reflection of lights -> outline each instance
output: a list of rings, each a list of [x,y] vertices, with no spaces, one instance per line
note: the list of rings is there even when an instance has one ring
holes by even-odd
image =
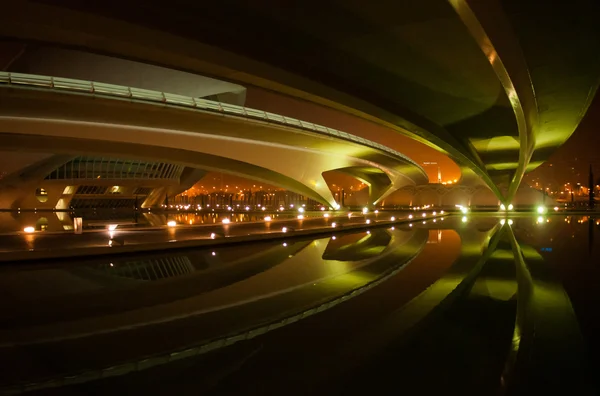
[[[514,207],[513,204],[509,204],[508,206],[508,210],[513,210]]]
[[[35,228],[31,226],[28,226],[24,228],[24,232],[28,233],[32,233],[35,232]]]
[[[285,241],[282,245],[285,247],[287,247],[287,243]]]
[[[544,222],[544,217],[540,216],[537,219],[536,223],[539,224]]]
[[[297,219],[301,220],[305,218],[304,217],[303,215],[299,215],[298,214]]]
[[[365,207],[362,209],[362,213],[364,214],[368,213],[368,209],[369,208]]]
[[[223,225],[224,224],[228,224],[230,223],[230,219],[228,218],[226,218],[222,220]]]
[[[394,229],[395,231],[395,227],[392,226],[390,229],[393,231]]]
[[[463,216],[461,220],[463,223],[466,223],[468,220],[469,219],[465,216]]]
[[[214,252],[211,252],[212,257],[213,256],[216,256],[216,252],[212,251]]]
[[[391,221],[395,221],[396,219],[393,215],[391,218]]]
[[[288,229],[286,228],[288,227],[282,227],[282,232],[285,233],[286,233]]]
[[[215,239],[216,235],[215,233],[211,233],[210,236],[211,239]]]
[[[414,218],[413,217],[413,215],[411,214],[407,217],[410,219]]]
[[[172,220],[170,221],[168,221],[167,224],[168,227],[176,227],[177,224],[176,221]]]
[[[108,230],[111,231],[117,230],[116,229],[118,225],[116,224],[109,224],[108,226]]]
[[[334,222],[331,224],[332,228],[334,228],[338,225]]]
[[[115,265],[112,263],[108,264],[112,267]]]
[[[511,219],[508,220],[508,225],[512,225],[513,224],[513,220]]]
[[[263,218],[265,219],[263,220],[268,222],[272,220],[271,216],[266,216]]]
[[[365,232],[368,234],[370,234],[370,231],[368,230]]]
[[[370,224],[371,222],[371,220],[367,219],[366,222],[366,224]]]
[[[332,240],[336,240],[336,236],[332,236],[331,238]]]
[[[537,209],[537,213],[540,214],[544,214],[546,212],[546,208],[543,206],[539,206]]]

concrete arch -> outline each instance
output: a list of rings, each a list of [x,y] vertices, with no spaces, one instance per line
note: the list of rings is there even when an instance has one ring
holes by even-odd
[[[80,154],[128,157],[129,159],[158,160],[184,165],[192,169],[198,169],[202,171],[217,171],[247,178],[286,189],[298,193],[325,204],[330,204],[325,198],[309,188],[295,180],[273,171],[243,162],[207,154],[200,154],[192,151],[130,143],[116,144],[88,139],[62,138],[43,136],[10,134],[0,133],[0,145],[7,149],[22,147],[26,147],[31,150],[51,150],[57,153],[66,153],[56,157],[61,159],[47,168],[48,173],[56,167],[72,158],[69,154],[75,150]],[[174,195],[184,190],[203,176],[197,174],[193,181],[189,180],[184,186],[177,186],[175,191],[173,186],[165,186],[162,193],[157,195],[157,200],[148,203],[147,207],[162,202],[165,194]],[[33,192],[46,173],[42,172],[34,175],[27,183],[32,186],[25,192],[30,192],[33,198]],[[18,183],[13,187],[22,193],[23,183]],[[8,190],[4,189],[5,196],[9,197]],[[14,207],[12,202],[8,207]]]
[[[53,92],[9,91],[0,97],[0,130],[5,133],[35,136],[34,141],[41,137],[64,138],[63,143],[77,148],[79,139],[90,147],[96,144],[109,152],[122,145],[133,147],[143,141],[146,148],[184,150],[195,153],[204,164],[209,165],[208,157],[219,165],[219,169],[246,175],[257,172],[252,178],[289,189],[335,208],[337,204],[322,175],[324,171],[349,168],[378,169],[378,174],[385,174],[396,185],[424,183],[428,179],[420,167],[404,157],[395,157],[383,151],[356,143],[308,132],[290,127],[210,113],[165,107],[157,111],[155,106],[118,100],[74,95],[64,95]],[[60,148],[54,142],[50,147]]]

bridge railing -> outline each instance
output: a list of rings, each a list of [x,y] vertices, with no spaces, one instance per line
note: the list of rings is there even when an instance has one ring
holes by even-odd
[[[419,165],[401,153],[386,146],[348,133],[316,124],[260,110],[209,100],[137,88],[126,87],[112,84],[56,77],[6,72],[0,71],[0,85],[7,85],[15,87],[29,87],[81,93],[95,95],[119,97],[137,100],[194,108],[205,111],[214,112],[271,122],[324,134],[351,141],[386,152],[405,161],[409,162],[420,169],[425,173]]]

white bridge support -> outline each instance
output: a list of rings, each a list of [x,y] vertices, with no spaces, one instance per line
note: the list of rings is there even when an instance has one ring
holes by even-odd
[[[41,90],[1,89],[0,94],[0,140],[7,145],[16,145],[19,139],[25,147],[61,153],[83,152],[96,154],[141,157],[149,157],[207,170],[219,170],[259,180],[306,196],[334,208],[338,206],[323,176],[324,172],[340,169],[352,169],[371,185],[374,202],[399,187],[427,183],[427,176],[421,167],[399,153],[394,154],[377,147],[374,142],[357,141],[352,137],[340,138],[291,126],[206,111],[194,110],[136,100],[107,97],[100,94],[76,94]]]

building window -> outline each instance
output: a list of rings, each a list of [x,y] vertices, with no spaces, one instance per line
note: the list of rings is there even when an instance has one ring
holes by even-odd
[[[36,197],[39,202],[43,203],[47,202],[48,198],[48,194],[46,190],[43,188],[38,188],[36,191]]]
[[[108,189],[108,187],[102,186],[89,186],[83,185],[78,187],[75,193],[75,194],[80,195],[101,195],[105,194]]]
[[[152,193],[153,188],[147,187],[139,187],[135,189],[134,194],[135,195],[150,195],[151,191]]]
[[[156,162],[148,162],[136,160],[132,160],[98,157],[92,157],[80,156],[64,164],[47,175],[45,179],[50,179],[54,180],[61,179],[160,179],[179,180],[184,167],[180,165]]]

